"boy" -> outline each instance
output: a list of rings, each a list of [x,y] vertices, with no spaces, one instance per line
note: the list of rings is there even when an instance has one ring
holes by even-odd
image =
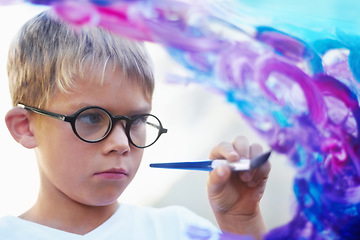
[[[99,28],[86,28],[74,30],[63,23],[49,12],[45,12],[26,23],[10,47],[8,63],[8,72],[11,95],[14,108],[9,111],[5,118],[7,126],[14,139],[25,147],[35,149],[40,175],[40,187],[38,198],[33,207],[18,217],[5,217],[0,220],[0,239],[188,239],[197,234],[205,234],[210,239],[218,239],[218,230],[207,221],[183,208],[177,207],[157,209],[119,204],[117,200],[136,174],[143,154],[143,149],[155,143],[158,138],[167,131],[158,118],[150,114],[154,82],[151,67],[141,44],[115,36]],[[210,173],[208,183],[208,193],[211,206],[221,229],[226,232],[251,235],[260,238],[265,231],[264,223],[259,208],[259,202],[263,194],[270,167],[268,163],[253,171],[244,173],[232,173],[228,167],[220,167]],[[258,144],[249,145],[245,137],[238,137],[231,143],[222,143],[213,148],[209,158],[223,158],[234,162],[241,157],[255,157],[263,151]]]

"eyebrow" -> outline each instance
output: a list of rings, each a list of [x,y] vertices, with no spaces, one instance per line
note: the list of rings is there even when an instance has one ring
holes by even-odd
[[[127,114],[115,114],[114,111],[109,110],[108,108],[101,105],[96,105],[80,103],[70,106],[70,107],[73,111],[74,112],[70,114],[72,114],[80,110],[81,109],[88,107],[100,107],[105,109],[110,112],[113,116],[120,116],[118,115],[127,116],[133,116],[141,114],[146,114],[151,112],[152,108],[152,106],[151,105],[138,108],[139,109],[132,109],[129,111],[124,112]]]
[[[146,113],[150,113],[152,109],[151,110],[151,105],[150,107],[146,107],[138,109],[137,110],[128,112],[128,116],[132,116]]]

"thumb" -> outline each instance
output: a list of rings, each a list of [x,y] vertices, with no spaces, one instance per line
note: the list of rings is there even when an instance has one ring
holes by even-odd
[[[211,171],[209,175],[207,187],[208,189],[208,193],[209,197],[212,196],[218,195],[224,188],[224,186],[230,178],[231,172],[230,168],[227,166],[219,166],[212,171]]]

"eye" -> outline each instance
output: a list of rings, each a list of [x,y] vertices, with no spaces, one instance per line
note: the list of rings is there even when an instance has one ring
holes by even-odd
[[[101,109],[97,108],[89,108],[82,111],[77,117],[75,123],[75,130],[79,137],[88,141],[96,141],[103,138],[108,133],[111,128],[111,119],[107,112]]]
[[[147,120],[149,116],[145,115],[146,116],[139,116],[134,119],[132,123],[133,125],[137,125],[141,124],[146,123],[146,119]]]
[[[144,115],[142,116],[138,116],[133,119],[132,124],[134,126],[138,126],[142,124],[145,124],[146,123],[149,116],[148,115]]]
[[[100,114],[94,113],[87,113],[89,114],[84,114],[79,116],[77,120],[84,122],[82,123],[92,124],[96,124],[102,121],[102,116]]]
[[[92,125],[101,124],[105,122],[108,122],[108,118],[105,112],[100,110],[94,109],[89,109],[87,110],[86,110],[78,116],[76,120],[79,122],[81,122],[83,124]]]

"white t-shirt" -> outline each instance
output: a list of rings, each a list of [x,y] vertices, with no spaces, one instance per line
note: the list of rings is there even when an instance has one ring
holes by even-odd
[[[115,239],[120,240],[165,240],[210,239],[208,240],[218,239],[220,231],[211,223],[207,220],[182,207],[173,207],[159,208],[143,207],[121,204],[115,213],[106,221],[101,225],[92,231],[84,235],[80,235],[66,232],[48,227],[12,216],[7,216],[0,218],[0,240],[58,240],[111,240]]]

